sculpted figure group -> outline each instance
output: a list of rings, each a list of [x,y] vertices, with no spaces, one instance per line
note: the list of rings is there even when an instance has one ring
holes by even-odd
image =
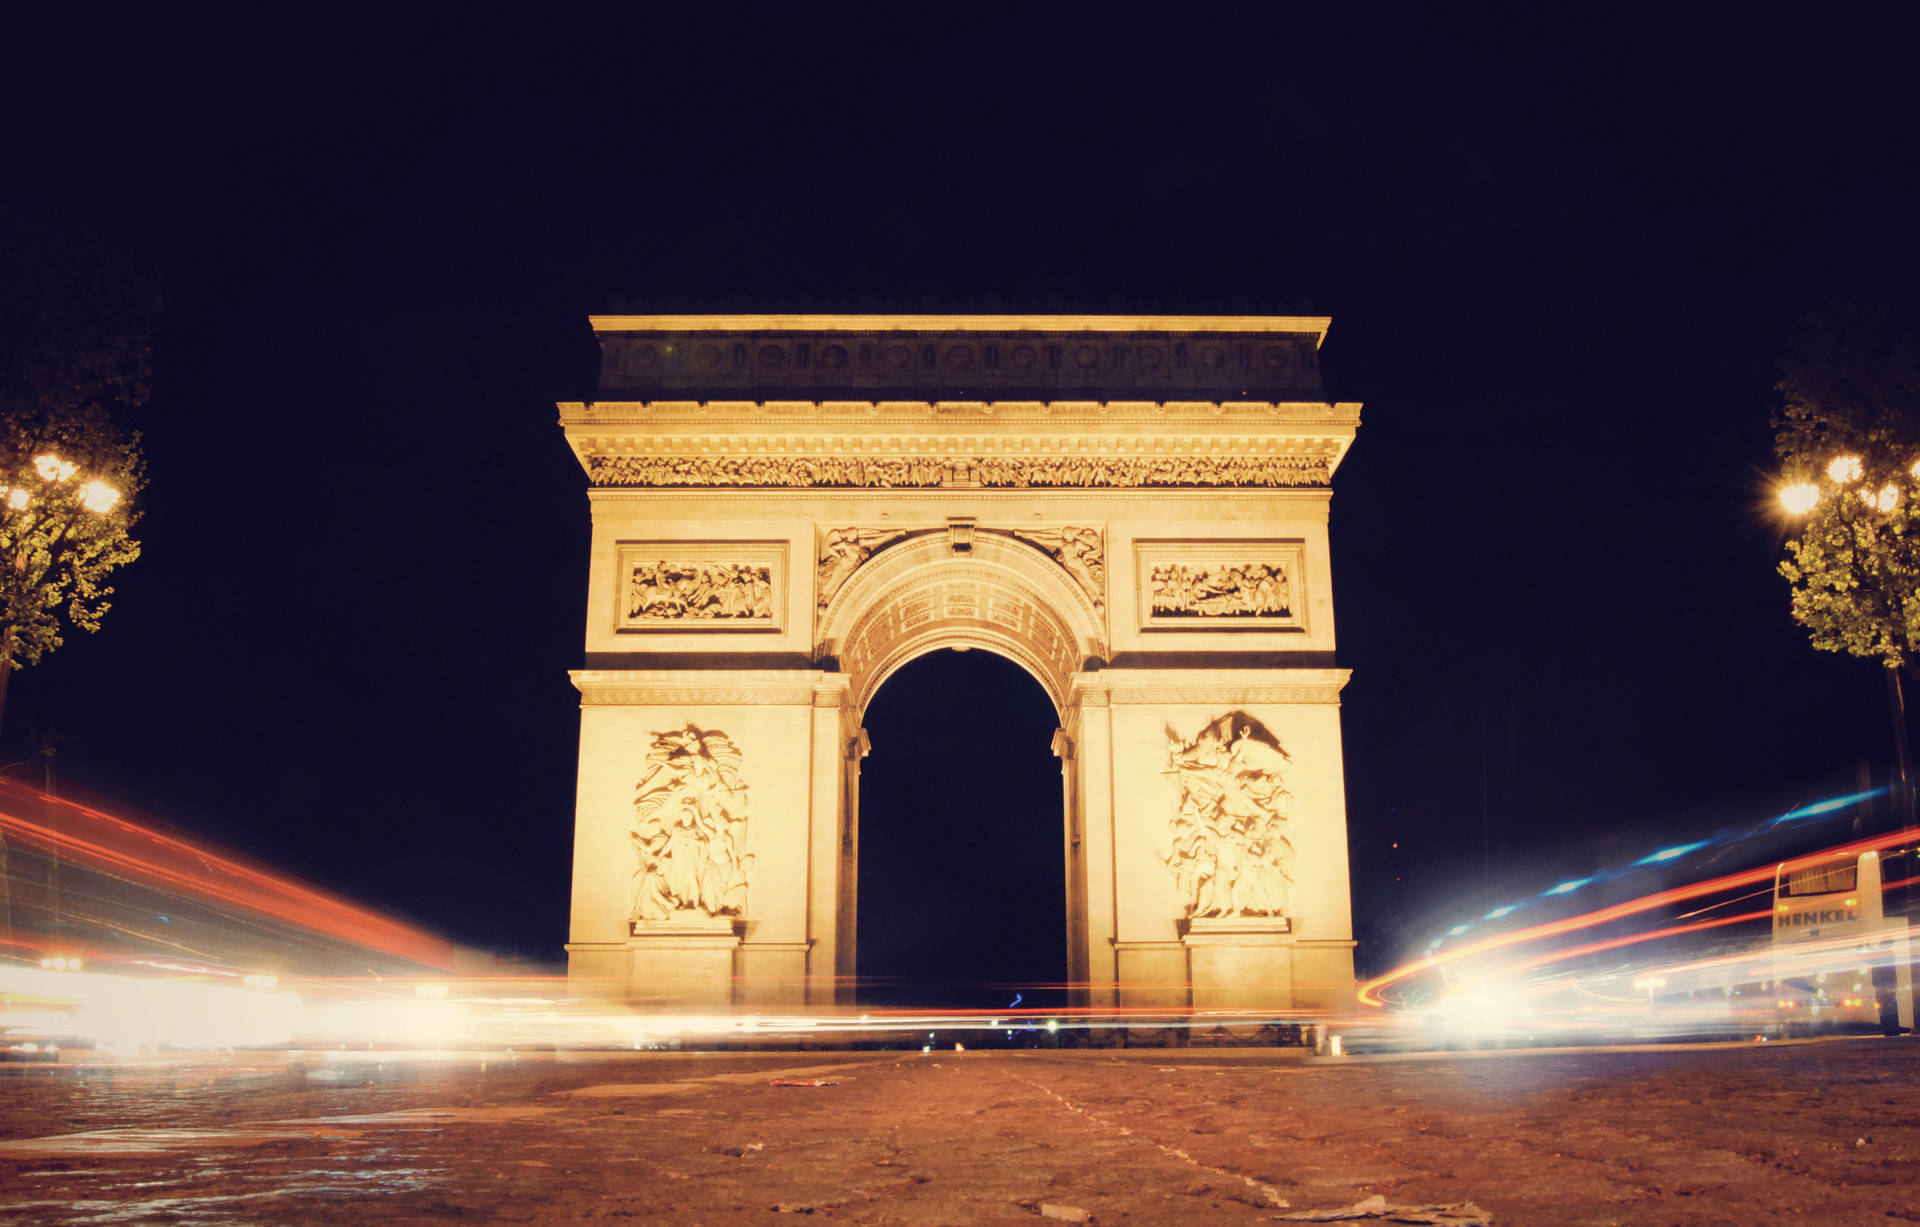
[[[905,537],[905,531],[845,528],[826,531],[816,572],[817,605],[822,608],[826,607],[852,573],[876,551]]]
[[[636,788],[634,824],[630,834],[637,860],[630,920],[635,924],[668,920],[681,911],[710,916],[743,915],[752,856],[744,851],[747,817],[747,788],[739,774],[741,755],[726,734],[687,725],[684,729],[655,734],[647,758],[648,770]]]
[[[1097,609],[1104,604],[1105,583],[1104,550],[1101,535],[1097,528],[1068,527],[1061,529],[1013,529],[1011,535],[1037,545],[1055,558],[1088,596]]]
[[[1176,889],[1190,917],[1283,916],[1291,898],[1293,847],[1285,835],[1289,797],[1281,773],[1289,758],[1282,749],[1251,737],[1251,728],[1228,715],[1207,724],[1193,739],[1185,739],[1168,726],[1168,774],[1179,792],[1170,828],[1170,848],[1161,858],[1174,875]]]
[[[1230,616],[1287,615],[1291,613],[1290,581],[1282,564],[1247,563],[1204,566],[1165,564],[1154,567],[1149,576],[1152,595],[1152,612],[1156,615]]]
[[[600,486],[721,487],[923,488],[949,486],[1064,488],[1225,487],[1291,487],[1329,485],[1330,470],[1324,458],[1290,456],[1268,457],[1087,457],[1083,456],[979,457],[688,457],[616,456],[592,458],[589,465],[591,480]]]
[[[628,617],[691,619],[767,618],[772,614],[771,567],[707,562],[659,562],[635,567],[629,586]]]

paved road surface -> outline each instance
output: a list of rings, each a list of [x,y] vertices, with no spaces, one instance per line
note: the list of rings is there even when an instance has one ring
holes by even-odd
[[[1855,1223],[1920,1220],[1920,1041],[1862,1040],[1801,1044],[1314,1060],[1294,1052],[1218,1052],[598,1054],[395,1059],[337,1054],[273,1054],[143,1065],[0,1066],[0,1223],[293,1223],[674,1221],[678,1225],[816,1220],[929,1224],[1054,1222],[1252,1223],[1384,1197],[1389,1206],[1474,1204],[1497,1224]],[[774,1079],[832,1082],[823,1086],[771,1086]]]

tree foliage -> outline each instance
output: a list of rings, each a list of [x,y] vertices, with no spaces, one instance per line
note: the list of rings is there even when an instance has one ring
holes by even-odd
[[[1876,660],[1890,668],[1912,667],[1920,636],[1920,434],[1920,355],[1911,338],[1894,334],[1883,307],[1835,303],[1805,319],[1789,347],[1776,388],[1782,399],[1773,423],[1782,481],[1817,486],[1820,497],[1787,545],[1779,571],[1789,582],[1792,616],[1809,630],[1814,647]],[[1857,457],[1857,470],[1829,471],[1836,459]]]
[[[108,575],[140,555],[131,531],[138,518],[136,497],[146,482],[138,435],[122,425],[122,415],[145,401],[150,384],[150,333],[161,302],[156,280],[108,248],[22,208],[0,209],[7,244],[0,252],[0,282],[10,289],[0,300],[0,702],[11,668],[35,663],[62,643],[63,622],[87,631],[97,630],[109,606]],[[117,495],[106,507],[102,487]]]

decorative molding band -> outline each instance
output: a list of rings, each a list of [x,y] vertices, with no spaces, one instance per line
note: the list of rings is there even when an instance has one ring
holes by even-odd
[[[1183,704],[1218,705],[1223,703],[1240,704],[1338,704],[1342,683],[1291,685],[1149,686],[1132,687],[1121,682],[1111,686],[1111,702],[1115,705]],[[1089,702],[1089,706],[1102,705]]]
[[[1075,701],[1073,705],[1079,708],[1108,708],[1112,701],[1112,691],[1106,687],[1083,687],[1076,684],[1072,691]]]
[[[637,688],[595,689],[581,692],[581,706],[812,706],[815,692],[810,688],[777,687],[755,688]]]
[[[590,481],[596,486],[806,488],[1133,488],[1306,487],[1331,485],[1332,463],[1328,457],[1290,455],[1258,457],[1208,455],[1119,457],[1109,456],[955,456],[912,458],[840,456],[788,457],[589,455],[586,461]]]
[[[557,402],[564,426],[693,423],[758,423],[904,425],[988,426],[1008,422],[1051,422],[1063,425],[1079,421],[1220,424],[1264,423],[1292,428],[1322,426],[1350,432],[1358,425],[1362,404],[1355,402],[1237,400],[854,400],[608,399],[589,402]]]
[[[638,332],[739,332],[798,331],[827,333],[968,332],[1213,332],[1308,333],[1323,338],[1330,324],[1331,316],[1209,315],[989,314],[780,313],[766,314],[639,314],[609,313],[588,317],[595,334]]]

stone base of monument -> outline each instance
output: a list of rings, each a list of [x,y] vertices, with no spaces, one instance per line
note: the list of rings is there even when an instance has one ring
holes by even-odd
[[[1195,917],[1186,922],[1181,942],[1186,947],[1192,1007],[1196,1010],[1242,1010],[1254,1012],[1291,1009],[1294,1004],[1294,934],[1286,917]]]
[[[570,977],[605,985],[596,995],[614,996],[640,1005],[722,1007],[733,1005],[742,922],[730,916],[712,917],[689,909],[660,920],[631,922],[627,941],[569,944]]]
[[[708,915],[685,909],[661,920],[632,922],[628,944],[634,996],[664,1005],[725,1006],[733,1004],[741,922],[732,917]]]

